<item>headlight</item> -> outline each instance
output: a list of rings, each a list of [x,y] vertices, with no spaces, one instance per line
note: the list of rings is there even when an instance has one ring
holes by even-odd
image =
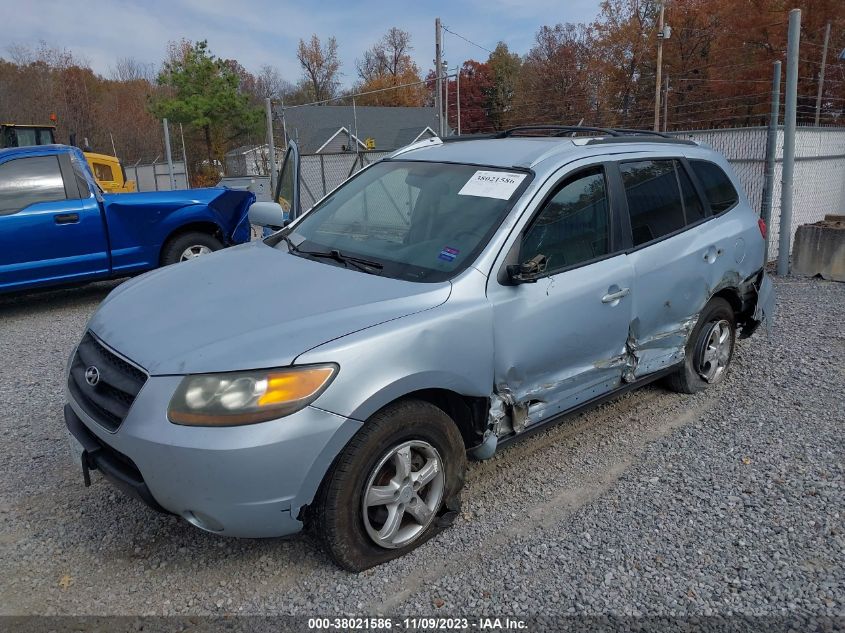
[[[332,364],[287,368],[212,374],[189,375],[184,378],[171,399],[168,409],[168,419],[175,424],[198,426],[231,426],[258,423],[285,416],[300,410],[315,400],[325,389],[338,371],[338,367]]]

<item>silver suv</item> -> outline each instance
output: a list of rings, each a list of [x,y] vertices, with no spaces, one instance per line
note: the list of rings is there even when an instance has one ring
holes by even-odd
[[[725,158],[694,142],[624,130],[529,127],[485,137],[433,139],[416,143],[359,172],[303,214],[299,214],[299,159],[294,144],[288,150],[276,203],[256,203],[250,211],[253,222],[280,229],[265,239],[146,274],[115,289],[95,313],[68,364],[66,422],[87,483],[93,469],[159,511],[176,514],[203,530],[240,537],[279,537],[312,525],[340,566],[357,571],[398,556],[420,545],[450,523],[459,508],[467,455],[484,460],[509,441],[571,413],[659,378],[685,394],[708,388],[724,379],[739,332],[746,337],[770,317],[774,292],[763,270],[765,226],[751,208]]]

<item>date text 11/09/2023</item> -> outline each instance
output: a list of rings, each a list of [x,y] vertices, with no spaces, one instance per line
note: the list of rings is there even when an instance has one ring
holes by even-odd
[[[379,617],[340,617],[336,618],[308,618],[308,630],[362,630],[385,631],[394,629],[401,630],[433,631],[448,630],[468,631],[473,630],[497,631],[512,630],[528,630],[527,623],[523,619],[508,617],[483,617],[473,618],[457,617],[453,618],[445,617],[409,617],[401,618]]]

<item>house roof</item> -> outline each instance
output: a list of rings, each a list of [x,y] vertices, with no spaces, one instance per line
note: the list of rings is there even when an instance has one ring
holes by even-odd
[[[314,153],[342,128],[346,128],[359,139],[374,138],[377,150],[390,150],[399,148],[413,141],[428,127],[435,132],[438,128],[438,121],[435,108],[425,107],[404,107],[358,106],[353,113],[353,106],[303,106],[285,109],[285,120],[288,137],[297,141],[303,153]]]

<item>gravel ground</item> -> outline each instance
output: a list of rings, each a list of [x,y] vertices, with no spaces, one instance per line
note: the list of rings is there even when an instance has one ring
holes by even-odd
[[[845,285],[814,280],[777,281],[779,320],[769,341],[763,332],[740,344],[725,383],[708,392],[686,397],[650,386],[512,445],[491,461],[471,464],[463,511],[455,526],[404,558],[357,575],[337,570],[308,535],[289,539],[233,540],[204,533],[175,518],[158,515],[119,493],[97,476],[91,489],[83,488],[79,469],[70,463],[62,424],[62,368],[87,319],[114,283],[0,300],[0,431],[3,472],[0,490],[0,614],[420,614],[467,614],[764,615],[845,616],[845,399]]]

